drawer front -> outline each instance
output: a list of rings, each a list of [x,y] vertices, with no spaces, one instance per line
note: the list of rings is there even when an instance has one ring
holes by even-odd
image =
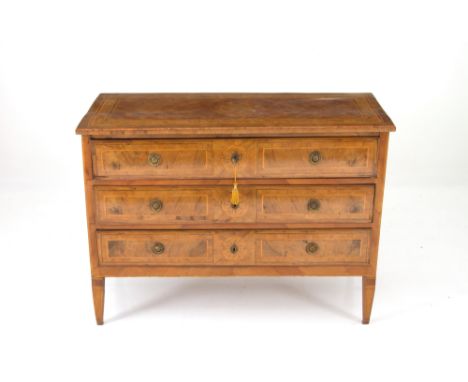
[[[317,231],[289,232],[276,233],[272,232],[266,232],[258,234],[256,241],[256,264],[273,265],[302,265],[325,264],[367,264],[369,259],[370,235],[370,230],[357,230]]]
[[[94,171],[97,176],[128,176],[162,178],[174,178],[191,177],[190,174],[195,174],[199,177],[211,177],[213,173],[213,154],[212,143],[195,141],[191,142],[183,141],[156,142],[150,141],[127,141],[121,142],[111,141],[109,142],[95,142],[94,147]]]
[[[255,232],[247,230],[242,231],[216,231],[214,234],[214,265],[255,265]]]
[[[243,231],[118,231],[101,231],[97,232],[99,260],[102,265],[174,265],[186,266],[203,265],[225,266],[282,265],[319,265],[352,264],[361,265],[369,263],[370,230],[359,229],[349,230],[304,230],[282,231],[277,230]]]
[[[155,224],[176,224],[191,225],[217,223],[354,223],[371,222],[374,192],[374,186],[362,185],[364,186],[311,186],[305,187],[281,186],[239,186],[240,204],[238,208],[232,208],[230,201],[231,187],[191,188],[142,187],[128,188],[96,188],[96,218],[98,224]]]
[[[238,222],[247,223],[255,221],[255,190],[251,188],[245,188],[240,190],[241,205],[237,208],[232,208],[230,203],[231,187],[195,188],[169,188],[157,187],[145,188],[141,187],[136,189],[97,189],[95,193],[96,201],[96,218],[98,223],[123,224],[186,224],[191,225],[207,223],[229,223]]]
[[[377,139],[373,138],[299,138],[295,139],[284,139],[270,140],[258,143],[258,149],[257,172],[260,176],[276,178],[289,177],[299,178],[318,177],[367,177],[376,175],[377,155]]]
[[[190,179],[219,178],[224,179],[233,177],[233,158],[237,158],[238,174],[239,178],[280,178],[367,177],[375,175],[377,156],[377,138],[357,138],[304,138],[196,140],[150,140],[116,141],[93,141],[93,160],[94,174],[99,177],[127,177],[165,179]]]
[[[104,265],[122,265],[126,264],[131,265],[135,264],[142,265],[205,265],[213,263],[213,235],[210,233],[191,232],[159,231],[147,233],[126,231],[114,232],[98,232],[98,249],[100,262]]]
[[[257,222],[312,222],[316,223],[347,222],[358,222],[363,223],[372,221],[374,190],[374,186],[314,186],[303,188],[270,188],[257,190]]]

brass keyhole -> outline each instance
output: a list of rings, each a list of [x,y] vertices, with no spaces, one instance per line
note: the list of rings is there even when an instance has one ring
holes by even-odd
[[[240,154],[237,152],[233,152],[231,156],[231,161],[235,166],[240,160]]]

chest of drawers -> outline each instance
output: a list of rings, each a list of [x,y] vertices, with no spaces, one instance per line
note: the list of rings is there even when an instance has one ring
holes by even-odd
[[[321,276],[362,276],[362,323],[369,323],[374,293],[389,132],[396,129],[371,93],[360,94],[100,94],[76,130],[82,137],[87,215],[94,306],[97,324],[103,324],[105,278],[137,276]],[[237,184],[238,200],[233,199],[233,182]]]

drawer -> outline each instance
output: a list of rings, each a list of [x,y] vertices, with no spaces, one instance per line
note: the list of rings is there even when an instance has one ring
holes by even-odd
[[[98,223],[123,224],[178,224],[191,225],[213,223],[255,222],[255,188],[240,188],[241,205],[237,208],[232,208],[230,203],[231,187],[216,187],[208,188],[196,187],[190,188],[142,187],[130,188],[120,187],[111,189],[99,188],[95,191],[96,203],[96,218]]]
[[[273,265],[301,265],[324,264],[367,264],[369,259],[370,235],[370,230],[355,230],[326,230],[304,231],[265,232],[257,234],[256,243],[256,264]]]
[[[376,175],[377,147],[377,138],[365,137],[353,138],[287,138],[265,139],[223,139],[201,140],[120,140],[107,141],[103,140],[93,141],[93,162],[94,174],[99,177],[126,177],[164,179],[187,179],[232,178],[233,174],[232,158],[237,158],[238,172],[239,178],[278,178],[343,177],[368,177]]]
[[[361,229],[349,230],[304,230],[282,231],[277,230],[211,231],[98,231],[98,251],[100,263],[104,265],[176,265],[185,266],[208,265],[220,266],[275,265],[306,265],[367,264],[369,259],[370,230]]]
[[[374,193],[374,186],[369,185],[355,186],[247,186],[239,186],[240,204],[238,208],[232,208],[230,201],[231,187],[214,186],[210,188],[200,187],[185,188],[177,187],[101,187],[95,189],[97,224],[165,225],[170,224],[192,225],[216,223],[358,223],[371,222]]]
[[[340,177],[368,177],[376,175],[377,159],[377,138],[296,138],[294,139],[274,139],[257,142],[257,174],[262,177],[281,178]]]
[[[209,265],[254,265],[255,248],[254,233],[249,231],[236,232],[232,231],[106,231],[97,232],[98,238],[98,252],[101,265]]]
[[[204,265],[213,263],[213,235],[208,232],[184,232],[170,231],[140,232],[125,231],[115,232],[98,232],[98,253],[101,264],[106,265],[110,265],[114,264],[119,265],[125,264],[132,265]]]
[[[305,223],[309,222],[320,223],[344,222],[364,223],[372,221],[374,190],[374,186],[365,185],[361,186],[312,186],[301,188],[296,187],[292,188],[281,187],[273,188],[262,188],[257,190],[257,222],[288,222]]]

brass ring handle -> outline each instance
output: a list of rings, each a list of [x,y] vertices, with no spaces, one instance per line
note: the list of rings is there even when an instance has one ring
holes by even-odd
[[[309,211],[315,211],[320,209],[320,205],[321,205],[319,200],[317,199],[310,199],[308,202],[307,207]]]
[[[162,210],[163,206],[163,202],[159,199],[153,199],[155,200],[151,200],[150,205],[151,209],[156,212],[158,212]]]
[[[317,243],[313,242],[309,242],[306,246],[305,250],[309,255],[313,254],[318,251],[319,247]]]
[[[162,158],[160,154],[156,153],[150,153],[148,157],[148,160],[149,164],[156,167],[160,165],[162,161]]]
[[[165,248],[164,244],[160,242],[155,242],[151,249],[154,254],[156,255],[160,255],[164,253]]]
[[[318,151],[311,151],[309,155],[309,162],[312,164],[316,164],[320,162],[322,158],[321,153]]]
[[[231,155],[231,161],[235,166],[240,160],[240,154],[237,152],[233,152]]]
[[[235,254],[234,255],[238,253],[238,249],[239,250],[237,245],[235,243],[231,245],[230,250],[231,254]]]

